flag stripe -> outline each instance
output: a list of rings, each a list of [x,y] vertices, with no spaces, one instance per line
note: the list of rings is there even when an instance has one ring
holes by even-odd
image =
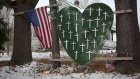
[[[42,47],[44,47],[42,40],[39,35],[39,33],[38,29],[34,28],[34,30],[40,42]]]
[[[46,21],[44,17],[45,17],[44,12],[43,6],[40,11],[41,11],[41,16],[42,14],[41,18],[42,16],[42,22],[44,26],[46,26]],[[45,35],[45,39],[47,39],[48,41],[46,41],[47,45],[46,43],[47,47],[51,47],[49,45],[49,41],[48,36],[49,35]],[[45,34],[49,34],[47,32],[47,28],[46,27],[43,27],[44,29]]]
[[[41,13],[40,12],[40,8],[37,8],[37,15],[39,18],[39,23],[41,27],[40,28],[42,38],[41,36],[42,40],[43,38],[43,43],[45,44],[45,48],[48,48],[46,46],[47,42],[46,44],[45,34],[44,36],[45,32],[44,31],[44,26],[42,22]]]
[[[42,36],[41,32],[40,27],[37,27],[36,30],[38,34],[41,44],[42,42],[42,47],[45,47],[45,45],[44,45]]]
[[[52,48],[52,35],[51,37],[52,33],[49,21],[49,17],[46,15],[48,15],[47,11],[47,7],[45,7],[45,10],[46,14],[45,12],[47,21],[48,29],[49,30],[51,30],[47,32],[49,32],[48,35],[49,33],[50,44],[50,48]]]
[[[38,30],[39,37],[41,40],[41,42],[43,46],[44,47],[46,46],[43,44],[45,44],[43,40],[43,35],[42,34],[41,27],[36,27],[37,32]],[[38,12],[36,12],[37,14],[38,17]],[[40,19],[39,22],[40,23]],[[40,25],[40,26],[41,26],[42,25]]]
[[[44,17],[43,14],[42,10],[40,8],[38,11],[40,19],[40,20],[42,27],[43,34],[44,40],[43,40],[45,43],[45,47],[48,48],[48,44],[47,41],[48,43],[46,35],[46,33],[47,35],[45,27],[45,22],[43,18]]]
[[[51,47],[51,43],[50,39],[51,41],[50,36],[49,27],[51,26],[48,25],[47,14],[46,16],[47,13],[45,9],[45,7],[42,7],[43,10],[42,11],[44,18],[43,16],[45,23],[44,21],[45,25],[45,26],[49,26],[44,28],[46,29],[45,32],[49,35],[46,36],[48,41],[48,46]]]

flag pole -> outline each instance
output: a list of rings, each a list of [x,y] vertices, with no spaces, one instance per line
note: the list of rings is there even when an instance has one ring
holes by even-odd
[[[60,6],[63,4],[61,3],[57,3],[59,4],[55,4],[46,6],[48,8]],[[12,15],[14,15],[15,16],[23,14],[25,14],[23,13],[27,11],[20,11],[22,12],[18,12]]]

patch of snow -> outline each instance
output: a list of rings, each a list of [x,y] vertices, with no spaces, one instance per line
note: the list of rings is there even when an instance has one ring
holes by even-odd
[[[117,51],[115,50],[101,50],[100,49],[99,54],[104,54],[115,53]]]
[[[107,40],[106,39],[106,43],[105,41],[104,47],[111,47],[109,48],[113,47],[111,48],[116,48],[116,42],[115,41]]]
[[[53,53],[49,52],[32,52],[32,55],[33,59],[47,58],[50,58],[50,55]]]
[[[34,60],[35,59],[46,58],[51,58],[52,56],[52,52],[32,52],[32,56]],[[60,57],[67,57],[69,55],[65,52],[67,51],[60,51]]]
[[[7,53],[4,53],[0,54],[0,61],[10,61],[11,59],[11,55],[7,55]]]

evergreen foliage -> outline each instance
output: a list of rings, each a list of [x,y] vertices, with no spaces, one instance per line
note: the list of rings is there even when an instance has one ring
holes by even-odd
[[[0,50],[4,50],[4,48],[3,44],[7,41],[8,41],[7,32],[8,34],[7,24],[4,20],[4,18],[0,18]],[[0,9],[4,8],[2,7],[4,6],[8,7],[8,5],[10,1],[11,0],[0,0]]]
[[[8,41],[7,34],[8,30],[6,26],[8,24],[2,20],[4,19],[2,18],[0,18],[0,50],[4,50],[3,43],[4,45],[5,41]]]
[[[10,0],[0,0],[0,8],[1,10],[3,6],[7,6],[8,7],[10,3]]]

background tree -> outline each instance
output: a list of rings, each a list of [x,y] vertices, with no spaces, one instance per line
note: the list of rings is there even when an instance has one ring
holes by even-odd
[[[31,62],[32,60],[31,44],[31,29],[30,24],[27,19],[24,15],[17,15],[16,17],[15,15],[14,26],[14,44],[13,53],[11,61],[12,64],[20,65]],[[16,4],[12,7],[14,7],[14,12],[17,13],[22,11],[26,11],[34,8],[36,5],[38,1],[39,0],[17,0],[12,3]]]
[[[59,44],[59,40],[56,29],[54,21],[54,19],[51,20],[52,36],[52,42],[53,40],[52,47],[52,58],[57,59],[55,58],[60,58],[60,53]],[[61,66],[61,65],[60,61],[54,61],[52,62],[53,68],[54,69],[55,69]],[[57,11],[58,7],[52,7],[51,9],[52,17],[55,17],[55,13],[57,13]],[[57,4],[56,0],[49,0],[50,5]]]
[[[132,12],[131,13],[117,14],[116,17],[116,28],[117,34],[116,32],[117,36],[117,44],[116,48],[117,56],[122,57],[132,57],[134,58],[133,61],[117,61],[115,65],[116,65],[116,69],[120,72],[125,74],[134,70],[135,70],[136,66],[136,61],[137,61],[136,59],[138,54],[137,49],[138,48],[137,45],[138,36],[137,34],[139,31],[138,25],[137,12],[137,0],[115,0],[116,11],[123,10],[132,9]]]

